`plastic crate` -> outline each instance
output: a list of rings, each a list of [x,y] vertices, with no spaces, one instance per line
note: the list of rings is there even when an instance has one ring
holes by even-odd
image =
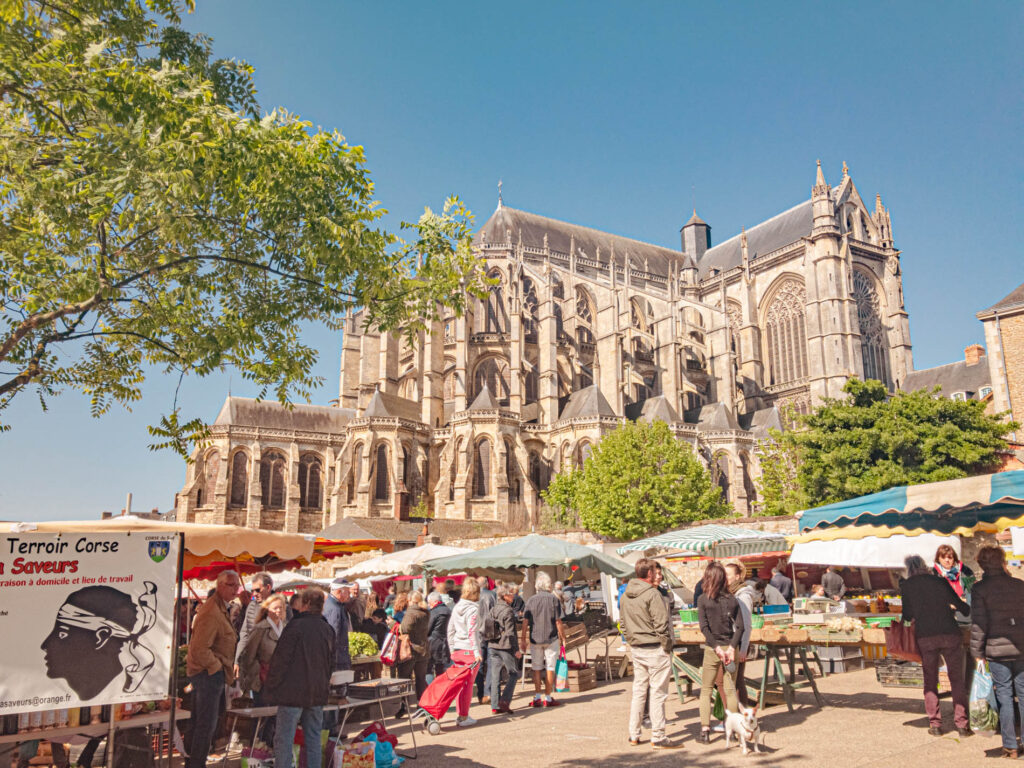
[[[679,618],[682,623],[698,623],[698,611],[695,607],[691,609],[681,609],[679,612]]]
[[[872,617],[868,616],[863,618],[866,625],[886,628],[892,625],[897,619],[897,617]]]
[[[777,605],[765,605],[762,610],[764,615],[772,615],[785,614],[790,612],[789,606],[784,604],[779,604]]]

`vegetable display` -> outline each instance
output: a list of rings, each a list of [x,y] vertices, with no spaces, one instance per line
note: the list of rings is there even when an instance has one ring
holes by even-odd
[[[371,636],[365,633],[357,632],[353,632],[348,634],[349,646],[349,652],[352,657],[361,656],[369,656],[376,655],[379,650],[377,644]]]

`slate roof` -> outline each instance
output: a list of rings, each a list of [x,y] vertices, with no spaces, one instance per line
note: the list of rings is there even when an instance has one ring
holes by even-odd
[[[454,539],[471,538],[499,534],[505,532],[504,525],[496,522],[438,519],[429,521],[429,534],[437,536],[442,544]],[[421,533],[423,526],[422,522],[396,520],[392,518],[360,518],[345,518],[354,520],[357,525],[371,534],[371,538],[386,539],[397,542],[415,542]]]
[[[970,399],[979,399],[980,387],[991,386],[990,372],[986,357],[983,356],[977,364],[969,365],[963,360],[941,366],[909,372],[901,388],[905,391],[930,390],[936,386],[941,386],[943,395],[949,397],[956,392],[965,392]]]
[[[332,540],[373,539],[378,537],[361,527],[351,518],[343,518],[332,525],[326,528],[316,535],[321,538]]]
[[[396,395],[376,390],[362,416],[366,418],[399,418],[409,421],[422,421],[422,415],[419,403]]]
[[[763,255],[797,241],[810,234],[813,222],[812,201],[807,200],[769,219],[746,230],[749,258],[753,259],[758,255]],[[698,264],[699,277],[704,280],[716,267],[721,273],[740,265],[742,260],[741,243],[741,235],[737,235],[710,248],[704,253]]]
[[[742,428],[751,432],[758,438],[766,437],[770,429],[782,430],[783,427],[780,414],[777,407],[773,406],[750,413],[742,414],[737,418]]]
[[[1001,311],[1017,307],[1024,308],[1024,282],[1008,295],[998,302],[987,309],[979,312],[977,316],[981,317],[997,311]]]
[[[353,409],[301,404],[294,404],[290,410],[276,401],[263,401],[247,398],[229,396],[225,401],[219,414],[214,422],[214,426],[242,426],[339,434],[344,433],[346,426],[356,414]]]
[[[491,394],[488,386],[486,383],[467,410],[471,411],[492,410],[498,409],[498,405]]]
[[[559,420],[580,417],[617,416],[610,405],[596,384],[573,392],[560,415]]]
[[[707,431],[716,430],[725,430],[738,429],[739,427],[731,412],[725,404],[720,403],[712,403],[702,406],[697,417],[697,423],[698,429]]]
[[[600,247],[600,260],[607,264],[610,260],[613,245],[617,264],[623,265],[626,257],[630,258],[634,268],[643,269],[646,258],[650,273],[667,276],[670,265],[687,266],[693,263],[692,258],[679,251],[579,225],[564,222],[501,205],[485,223],[474,239],[475,244],[508,242],[507,230],[511,230],[511,242],[517,244],[521,235],[523,244],[528,247],[543,248],[545,233],[548,237],[548,249],[565,254],[569,253],[571,238],[575,241],[576,255],[595,260]]]
[[[643,408],[638,419],[649,423],[656,421],[662,421],[668,424],[678,421],[678,417],[674,409],[668,399],[663,395],[648,398],[643,404]]]

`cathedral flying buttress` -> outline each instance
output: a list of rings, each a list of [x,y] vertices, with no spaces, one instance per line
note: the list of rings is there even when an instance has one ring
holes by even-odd
[[[838,187],[827,185],[819,163],[811,198],[714,246],[710,227],[696,213],[681,227],[679,251],[499,205],[473,240],[493,282],[486,298],[472,301],[465,315],[438,320],[411,345],[402,337],[366,329],[358,312],[344,322],[338,399],[333,406],[296,406],[290,411],[275,404],[230,397],[212,427],[213,443],[197,453],[179,498],[180,519],[314,532],[344,517],[406,519],[426,512],[438,519],[495,522],[517,532],[538,524],[543,508],[541,494],[556,473],[581,466],[602,436],[627,419],[662,420],[697,453],[740,515],[757,511],[757,443],[772,427],[784,427],[790,411],[804,412],[825,397],[836,397],[849,376],[877,378],[894,390],[912,368],[908,318],[903,305],[899,250],[894,249],[890,216],[878,196],[869,212],[845,168]]]

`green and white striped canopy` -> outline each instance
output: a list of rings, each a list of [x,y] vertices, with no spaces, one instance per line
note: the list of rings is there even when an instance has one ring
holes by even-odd
[[[685,528],[632,542],[619,547],[616,551],[620,554],[630,551],[644,551],[650,549],[668,549],[696,553],[707,553],[720,542],[733,539],[777,539],[779,535],[750,529],[711,524],[707,524],[689,528]]]

